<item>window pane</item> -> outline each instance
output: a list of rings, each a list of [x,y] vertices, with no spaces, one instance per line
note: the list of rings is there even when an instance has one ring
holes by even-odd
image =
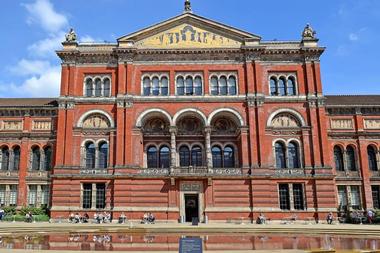
[[[50,147],[46,147],[44,150],[45,158],[44,165],[44,169],[47,171],[51,169],[52,167],[52,148]]]
[[[37,185],[29,185],[28,200],[28,205],[30,206],[34,206],[36,205],[37,193]]]
[[[83,186],[82,205],[84,209],[90,209],[92,206],[92,184],[83,184]]]
[[[218,95],[219,91],[218,93],[218,78],[216,77],[212,77],[211,80],[211,95]]]
[[[40,166],[40,160],[41,156],[40,155],[40,151],[39,147],[35,147],[34,149],[33,147],[32,154],[32,170],[39,170]]]
[[[296,143],[290,142],[288,148],[288,154],[289,168],[300,168],[299,160],[298,147]]]
[[[93,96],[93,83],[91,79],[87,79],[86,82],[86,96],[89,97]]]
[[[280,209],[283,210],[290,210],[290,203],[289,188],[288,184],[280,184],[279,187],[279,195]]]
[[[43,205],[48,206],[49,202],[49,186],[47,185],[41,185],[41,205]]]
[[[336,146],[334,148],[334,154],[335,166],[337,171],[344,171],[343,154],[343,153],[340,147]]]
[[[294,209],[297,210],[304,210],[304,204],[303,189],[302,184],[293,184],[293,189],[294,205]]]
[[[13,170],[19,170],[20,160],[20,147],[15,147],[13,151],[14,155],[13,166]]]
[[[104,209],[106,205],[106,199],[105,184],[96,184],[96,209]]]
[[[202,160],[202,151],[201,147],[197,146],[196,146],[192,148],[191,157],[191,165],[195,167],[199,167],[203,165]]]
[[[356,171],[356,167],[355,152],[353,147],[349,146],[348,148],[347,146],[347,162],[348,170],[352,171]]]
[[[194,83],[195,91],[195,95],[202,95],[203,93],[202,81],[201,77],[197,76],[199,77],[196,77]]]
[[[373,203],[373,207],[376,209],[380,209],[380,187],[378,186],[373,186],[371,187],[372,189],[372,193]]]
[[[5,205],[6,189],[6,185],[0,185],[0,206],[4,206]]]
[[[104,95],[105,97],[109,97],[110,95],[110,81],[107,77],[105,80],[104,78]]]
[[[347,198],[346,187],[344,186],[338,186],[338,193],[339,209],[342,210],[346,208],[347,206]]]
[[[161,80],[161,95],[163,96],[167,96],[168,94],[168,79],[165,77],[164,76]]]
[[[179,149],[180,161],[180,166],[182,167],[186,167],[190,166],[190,151],[188,147],[184,146],[183,146]]]
[[[160,152],[160,162],[159,167],[162,168],[170,168],[170,150],[169,148],[165,146],[166,147],[161,147]]]
[[[152,146],[148,148],[147,157],[148,163],[147,161],[148,168],[156,168],[158,167],[157,160],[157,148],[153,146]]]
[[[186,91],[186,95],[193,95],[193,81],[192,77],[187,77],[186,80],[186,88],[185,86]]]
[[[275,145],[275,150],[276,164],[276,168],[286,168],[285,153],[285,147],[283,143],[277,142]]]
[[[295,90],[295,83],[293,79],[291,78],[289,78],[287,84],[287,95],[296,95]]]
[[[1,170],[8,170],[9,168],[9,149],[6,147],[4,147],[1,151]]]
[[[236,78],[232,76],[230,78],[229,76],[228,83],[228,91],[229,95],[236,95]]]
[[[272,78],[270,81],[270,84],[271,96],[276,96],[277,94],[277,84],[276,79]]]
[[[158,77],[154,77],[152,80],[152,93],[154,96],[158,96],[159,94],[159,81]]]
[[[99,168],[107,168],[108,166],[108,149],[109,151],[108,144],[106,143],[102,143],[99,148]]]
[[[279,78],[278,84],[279,82],[278,87],[278,92],[280,96],[284,96],[286,95],[285,88],[285,81],[282,77],[280,80]]]
[[[87,143],[86,146],[86,157],[85,155],[86,161],[86,168],[92,169],[90,168],[95,168],[95,145],[92,143]]]
[[[375,149],[371,146],[370,145],[367,149],[368,158],[369,166],[370,170],[375,171],[379,170],[378,169],[376,157],[376,154]]]
[[[149,96],[150,94],[150,79],[147,77],[146,76],[143,80],[143,92],[144,96]]]
[[[10,194],[9,205],[12,206],[16,206],[17,204],[18,187],[17,185],[10,185]]]
[[[223,167],[222,162],[222,151],[220,147],[216,146],[215,145],[212,149],[213,166],[215,168],[221,168]]]
[[[351,207],[356,210],[361,209],[361,205],[360,196],[359,186],[351,186]]]
[[[225,148],[223,154],[224,164],[224,168],[234,168],[235,166],[234,153],[234,149],[232,147],[228,146],[226,147]]]
[[[227,81],[226,77],[222,76],[219,80],[220,95],[227,95]]]
[[[100,97],[102,94],[102,90],[101,81],[100,79],[96,79],[95,82],[95,95],[96,97]]]
[[[177,80],[177,95],[184,95],[184,81],[183,77],[178,77]]]

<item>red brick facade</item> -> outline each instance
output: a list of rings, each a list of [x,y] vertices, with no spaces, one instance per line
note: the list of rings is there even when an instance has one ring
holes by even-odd
[[[58,55],[62,60],[61,93],[59,99],[0,99],[0,139],[2,165],[0,183],[0,196],[3,205],[49,205],[53,218],[67,217],[70,212],[92,213],[101,210],[111,211],[116,218],[123,212],[131,219],[140,219],[144,212],[153,212],[159,220],[178,220],[182,215],[187,220],[193,216],[214,221],[241,218],[254,220],[261,212],[273,219],[296,215],[300,218],[324,218],[327,212],[336,212],[346,206],[357,209],[378,208],[380,128],[380,98],[376,96],[323,96],[319,58],[325,49],[318,46],[314,33],[307,27],[300,42],[265,42],[259,37],[200,17],[189,12],[133,34],[120,38],[117,44],[80,44],[68,38]],[[163,32],[187,24],[178,36]],[[17,202],[12,201],[12,185],[17,185]],[[153,41],[161,39],[161,45],[149,46],[149,37]],[[19,165],[15,165],[15,151],[20,148]],[[189,42],[187,46],[173,44],[176,39]],[[53,148],[51,165],[47,162],[49,151],[47,147]],[[196,30],[208,31],[208,41],[203,33]],[[169,42],[164,45],[165,35]],[[337,151],[341,148],[341,159]]]

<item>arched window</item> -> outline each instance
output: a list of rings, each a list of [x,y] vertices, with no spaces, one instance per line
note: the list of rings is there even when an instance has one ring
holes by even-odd
[[[201,77],[197,76],[198,77],[195,77],[194,83],[195,95],[202,95],[203,91],[202,85],[202,81]]]
[[[104,142],[99,145],[99,157],[98,161],[99,161],[98,167],[101,168],[107,168],[108,166],[108,154],[109,150],[108,143]]]
[[[278,95],[283,96],[287,95],[286,94],[285,80],[286,79],[282,77],[282,78],[279,79],[278,84]]]
[[[296,143],[292,142],[291,141],[288,145],[288,167],[291,168],[300,168],[299,155],[298,145]]]
[[[21,147],[17,146],[13,148],[14,159],[13,160],[13,170],[19,170],[20,160],[20,148]]]
[[[102,96],[102,86],[101,81],[98,77],[95,81],[95,96],[98,97]]]
[[[45,157],[44,164],[44,170],[46,170],[47,171],[51,169],[52,165],[52,149],[49,145],[48,147],[45,147],[44,150]]]
[[[104,80],[104,95],[105,97],[109,97],[110,95],[110,79],[106,78]]]
[[[169,92],[168,87],[169,84],[168,79],[167,77],[162,77],[161,82],[161,95],[163,96],[167,96]]]
[[[271,96],[276,96],[277,94],[277,82],[275,78],[273,76],[270,80],[270,86]]]
[[[31,159],[32,170],[38,170],[40,169],[40,165],[41,157],[40,148],[38,147],[34,147],[32,150],[32,161]]]
[[[168,147],[164,146],[162,148],[161,146],[159,157],[159,168],[169,168],[170,166],[170,149]]]
[[[160,89],[159,85],[159,81],[158,77],[154,77],[152,80],[152,95],[157,96],[158,96],[160,92],[159,87]]]
[[[335,167],[337,171],[344,171],[344,165],[343,154],[342,150],[339,146],[335,146],[334,149],[334,153]]]
[[[236,78],[234,76],[230,76],[228,80],[228,91],[229,95],[236,95],[237,91],[236,86]]]
[[[177,95],[184,95],[185,92],[184,87],[184,78],[180,76],[180,77],[177,78],[177,84],[176,82],[177,90]]]
[[[218,87],[218,78],[214,76],[211,79],[211,95],[217,95],[219,94]]]
[[[186,85],[185,87],[186,95],[193,95],[193,78],[191,77],[187,77],[186,80]]]
[[[369,168],[372,171],[378,171],[377,161],[376,156],[376,152],[373,146],[368,146],[367,151],[368,156]]]
[[[180,166],[182,167],[186,167],[190,166],[190,151],[188,147],[186,146],[181,146],[179,150],[180,162]]]
[[[287,95],[293,96],[291,95],[296,95],[295,84],[295,82],[293,78],[291,77],[290,77],[287,82]]]
[[[95,168],[95,155],[96,151],[94,143],[90,142],[88,142],[85,147],[85,164],[86,168],[90,169]]]
[[[201,147],[197,146],[194,146],[191,151],[191,165],[195,167],[199,167],[203,165],[202,156],[202,151]]]
[[[224,148],[223,157],[223,167],[226,168],[233,168],[235,167],[234,150],[231,146],[227,146]]]
[[[150,146],[147,151],[147,164],[148,168],[157,168],[157,152],[157,148],[153,146]]]
[[[150,94],[150,79],[149,77],[145,77],[143,80],[143,95],[145,96],[149,96]]]
[[[223,77],[220,77],[219,81],[220,95],[227,95],[227,78],[225,76],[221,76]]]
[[[348,146],[347,149],[347,169],[351,171],[355,171],[357,170],[356,166],[355,151],[353,147],[352,146]]]
[[[9,148],[7,147],[3,147],[1,150],[1,170],[8,170],[9,168]]]
[[[92,79],[88,78],[86,81],[86,97],[90,97],[93,96],[93,83]]]
[[[276,142],[275,145],[275,150],[276,164],[276,168],[286,168],[285,150],[285,145],[281,142]]]
[[[223,167],[222,162],[222,150],[219,146],[215,146],[212,148],[212,152],[213,166],[215,168],[221,168]]]

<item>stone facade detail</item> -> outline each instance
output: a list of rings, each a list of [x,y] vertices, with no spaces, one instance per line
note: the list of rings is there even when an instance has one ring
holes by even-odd
[[[364,128],[367,129],[380,129],[380,119],[364,119]]]
[[[5,120],[0,122],[0,130],[7,131],[11,130],[12,131],[19,131],[23,130],[23,122],[21,121],[7,120]]]
[[[333,129],[353,129],[353,121],[350,119],[332,119],[330,122],[332,130]]]

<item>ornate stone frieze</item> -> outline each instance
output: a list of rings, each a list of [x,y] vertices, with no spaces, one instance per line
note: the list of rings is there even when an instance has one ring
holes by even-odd
[[[169,169],[144,169],[139,172],[140,175],[155,176],[164,176],[169,175]]]
[[[274,128],[295,128],[300,127],[300,123],[299,122],[293,115],[286,113],[282,113],[274,118],[271,123],[271,126]]]
[[[331,129],[353,129],[353,123],[352,119],[331,119],[330,122]]]
[[[96,115],[92,115],[85,119],[83,123],[83,128],[88,129],[96,128],[95,129],[109,128],[110,126],[108,119],[104,116],[99,114],[94,114]]]
[[[5,131],[22,131],[23,129],[23,121],[19,120],[2,120],[4,121],[0,121],[0,130]]]
[[[199,192],[201,189],[201,185],[198,183],[183,183],[181,186],[181,191],[190,191]]]
[[[52,123],[51,121],[41,120],[33,120],[32,125],[32,130],[43,130],[47,131],[48,129],[48,131],[52,130]]]
[[[380,119],[364,119],[364,128],[367,129],[380,129]]]

